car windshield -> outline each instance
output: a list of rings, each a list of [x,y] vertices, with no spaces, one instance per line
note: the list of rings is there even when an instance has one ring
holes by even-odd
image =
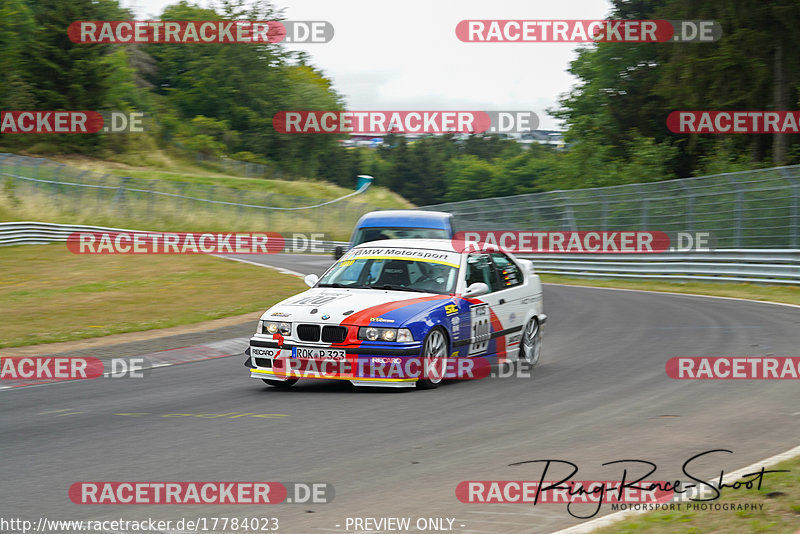
[[[446,239],[450,237],[446,229],[421,228],[405,227],[400,228],[394,227],[369,227],[367,228],[360,228],[356,233],[353,240],[352,246],[356,246],[363,243],[368,242],[389,239]]]
[[[381,289],[446,294],[452,293],[455,288],[458,269],[448,264],[425,260],[402,259],[391,257],[350,259],[346,256],[331,268],[319,281],[316,287],[335,287],[365,289]]]

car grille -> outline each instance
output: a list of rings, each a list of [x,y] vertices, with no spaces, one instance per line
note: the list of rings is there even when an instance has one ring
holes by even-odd
[[[345,341],[347,334],[347,328],[340,326],[324,326],[322,330],[322,341],[329,343],[341,343]]]
[[[272,361],[271,359],[261,358],[255,358],[255,363],[257,367],[262,367],[271,368],[272,366]]]
[[[318,342],[320,339],[320,325],[302,324],[297,325],[297,336],[299,340],[305,341],[309,341]]]
[[[317,342],[321,341],[327,343],[340,343],[344,342],[347,336],[347,327],[328,325],[323,326],[311,324],[299,324],[296,329],[297,337],[300,341]]]

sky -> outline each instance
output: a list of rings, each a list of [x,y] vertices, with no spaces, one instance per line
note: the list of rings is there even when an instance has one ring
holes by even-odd
[[[559,121],[547,114],[547,109],[557,107],[560,95],[569,91],[577,80],[566,71],[577,47],[586,45],[574,43],[464,43],[455,38],[455,27],[459,21],[467,19],[605,19],[612,8],[609,0],[307,0],[274,0],[273,5],[284,10],[286,20],[323,20],[332,23],[335,34],[331,42],[286,46],[293,50],[303,50],[311,56],[311,63],[332,80],[335,90],[343,95],[348,110],[442,110],[533,111],[538,115],[541,129],[560,129]],[[133,9],[139,20],[150,20],[158,17],[164,8],[176,0],[120,0],[123,6]],[[204,7],[213,7],[213,1],[197,0],[193,2]]]

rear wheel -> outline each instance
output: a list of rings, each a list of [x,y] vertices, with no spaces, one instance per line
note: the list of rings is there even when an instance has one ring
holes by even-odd
[[[532,368],[538,364],[540,357],[542,346],[542,331],[541,326],[537,318],[533,317],[528,323],[523,333],[520,348],[519,360],[524,361]]]
[[[279,380],[267,379],[262,379],[263,382],[271,386],[283,388],[288,388],[294,385],[299,379],[288,379],[283,381]]]
[[[417,388],[422,389],[435,389],[443,379],[445,369],[448,347],[447,337],[443,329],[438,326],[429,332],[424,341],[422,350],[421,375],[425,378],[419,378],[416,383]]]

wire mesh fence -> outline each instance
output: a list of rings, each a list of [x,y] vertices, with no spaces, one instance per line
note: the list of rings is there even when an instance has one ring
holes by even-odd
[[[252,190],[193,182],[155,180],[83,170],[46,159],[0,153],[0,200],[7,208],[30,220],[92,224],[171,231],[210,230],[257,230],[287,232],[327,231],[333,238],[347,238],[356,221],[363,214],[380,208],[355,197],[330,203],[328,199]]]
[[[669,232],[711,232],[717,248],[800,248],[800,166],[783,167],[640,184],[516,195],[424,206],[418,209],[452,212],[460,229],[561,230],[655,230]],[[366,212],[382,209],[356,197],[320,206],[321,199],[191,182],[142,179],[78,169],[46,159],[0,153],[0,174],[3,178],[0,199],[9,206],[24,211],[27,219],[116,226],[154,230],[212,230],[325,231],[336,239],[346,239],[358,218]]]
[[[453,213],[460,229],[489,230],[577,231],[599,230],[612,231],[618,230],[681,232],[709,232],[716,238],[716,248],[798,248],[800,244],[800,165],[640,184],[538,193],[438,204],[418,208]]]

